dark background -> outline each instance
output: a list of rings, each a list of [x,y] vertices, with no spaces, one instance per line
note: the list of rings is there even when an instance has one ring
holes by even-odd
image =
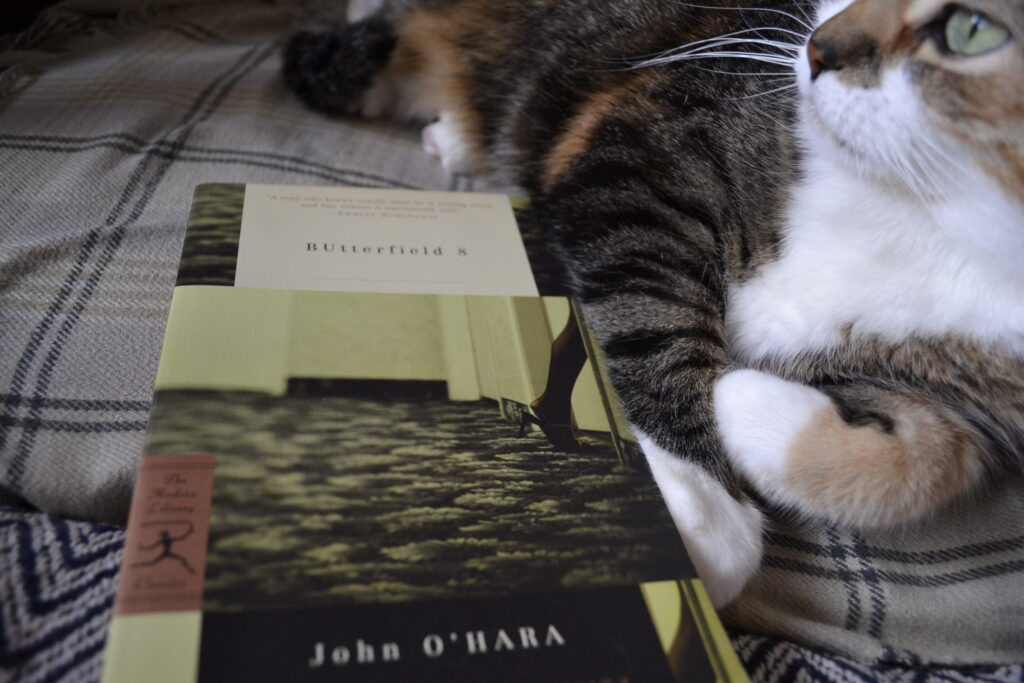
[[[58,0],[14,0],[10,2],[0,4],[0,35],[20,32],[29,27],[36,17],[45,7],[54,4]]]

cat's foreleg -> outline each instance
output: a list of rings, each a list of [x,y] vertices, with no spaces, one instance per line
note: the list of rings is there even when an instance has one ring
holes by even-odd
[[[721,607],[736,597],[756,571],[762,559],[762,515],[735,484],[716,431],[711,395],[715,381],[728,367],[721,315],[724,286],[721,273],[713,265],[714,239],[702,240],[711,230],[644,195],[645,187],[632,183],[622,195],[603,198],[619,212],[608,213],[608,204],[576,204],[570,208],[577,220],[586,221],[589,212],[601,212],[591,224],[633,218],[631,203],[645,202],[636,214],[653,224],[648,230],[628,229],[624,235],[592,229],[562,243],[578,251],[572,254],[580,281],[576,294],[603,349],[610,377],[647,458],[649,466],[690,555],[715,604]],[[687,240],[671,241],[664,237],[679,221],[689,233]],[[545,207],[549,219],[559,208]]]
[[[698,572],[716,606],[723,606],[737,597],[762,560],[763,515],[736,486],[716,432],[711,395],[715,381],[729,364],[715,307],[706,301],[721,290],[709,273],[702,284],[685,269],[688,244],[675,245],[661,241],[644,244],[643,238],[634,238],[633,264],[603,265],[598,250],[591,250],[589,285],[579,290],[585,312],[604,350],[608,370],[669,511]],[[649,263],[671,263],[671,268],[645,270],[635,264],[643,258]],[[635,292],[644,285],[638,276],[647,277],[652,284],[644,293],[664,296],[637,296]],[[659,250],[646,257],[642,249]],[[690,303],[685,295],[700,293]],[[618,278],[604,286],[603,278]],[[677,251],[661,260],[659,254]]]
[[[886,527],[919,518],[974,487],[985,474],[985,460],[975,434],[947,408],[908,393],[870,386],[829,387],[829,393],[755,370],[737,370],[724,375],[714,388],[715,413],[725,450],[734,466],[767,498],[813,517],[859,527]]]
[[[718,182],[733,169],[748,169],[746,159],[731,161],[684,141],[702,139],[720,114],[723,126],[733,126],[731,109],[721,111],[713,98],[698,106],[702,113],[681,120],[667,111],[661,79],[637,72],[616,92],[585,100],[550,147],[543,173],[544,196],[535,200],[540,219],[554,237],[571,277],[571,287],[604,354],[608,373],[629,422],[638,434],[651,470],[686,547],[715,604],[722,606],[735,598],[759,567],[762,557],[762,515],[740,488],[723,452],[715,423],[712,396],[715,381],[731,366],[726,339],[725,315],[730,265],[738,261],[733,188],[743,185],[739,178]],[[681,91],[675,105],[690,103],[688,92]]]

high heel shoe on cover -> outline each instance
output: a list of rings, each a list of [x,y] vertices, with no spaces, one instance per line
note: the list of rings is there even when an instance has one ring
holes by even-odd
[[[570,424],[547,423],[539,416],[529,412],[530,409],[524,406],[520,418],[519,437],[525,436],[527,425],[533,424],[539,427],[551,445],[563,452],[574,453],[580,451],[580,444],[573,434]]]

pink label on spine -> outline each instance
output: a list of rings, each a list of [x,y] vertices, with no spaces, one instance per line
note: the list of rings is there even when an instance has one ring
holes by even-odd
[[[151,455],[142,458],[130,513],[114,614],[199,610],[201,606],[211,506],[215,456],[207,454]]]

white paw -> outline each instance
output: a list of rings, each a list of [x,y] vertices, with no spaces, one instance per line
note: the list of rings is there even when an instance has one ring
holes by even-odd
[[[474,169],[471,147],[449,114],[442,113],[439,120],[425,127],[422,134],[424,150],[429,154],[440,159],[443,167],[450,173],[472,173]]]
[[[369,16],[374,13],[383,6],[385,0],[349,0],[346,15],[348,23],[355,23]]]
[[[763,552],[762,531],[763,517],[760,511],[750,503],[741,503],[728,494],[724,487],[698,465],[664,450],[643,434],[637,432],[640,444],[647,458],[650,468],[690,556],[715,606],[722,607],[735,599],[760,565]]]
[[[738,370],[726,374],[716,383],[714,391],[714,407],[719,433],[726,453],[735,467],[747,477],[753,485],[763,492],[784,502],[790,502],[785,494],[786,460],[794,444],[818,414],[833,407],[830,399],[818,390],[755,370]]]

